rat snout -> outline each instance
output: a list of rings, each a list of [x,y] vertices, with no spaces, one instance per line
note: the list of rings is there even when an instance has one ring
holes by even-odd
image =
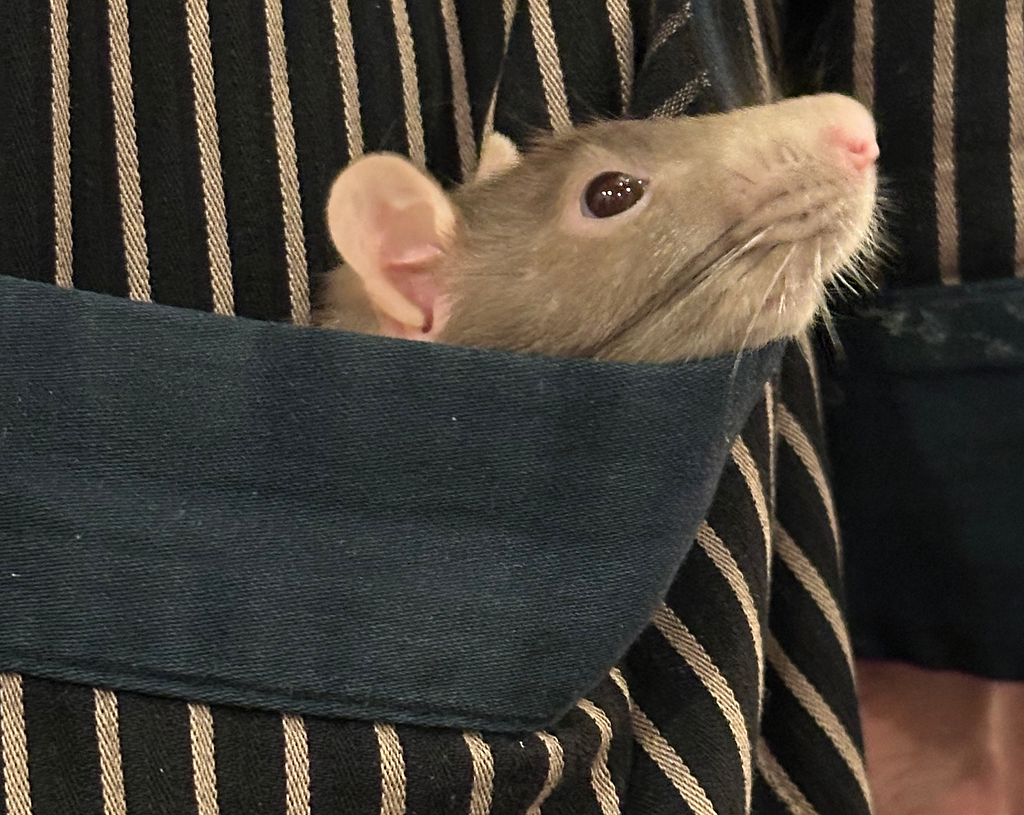
[[[839,96],[833,96],[829,100],[832,104],[833,109],[830,123],[822,127],[821,136],[825,143],[838,152],[839,158],[857,175],[861,174],[874,164],[879,155],[879,149],[876,139],[875,123],[869,112],[861,105],[854,100]]]
[[[861,173],[874,164],[879,154],[879,150],[873,130],[869,134],[862,129],[849,129],[841,125],[837,125],[826,128],[823,133],[824,139],[838,149],[842,160],[846,162],[857,174]]]

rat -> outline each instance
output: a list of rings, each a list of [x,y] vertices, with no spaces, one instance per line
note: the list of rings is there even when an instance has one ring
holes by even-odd
[[[657,362],[708,357],[759,347],[803,332],[824,306],[827,286],[870,254],[876,229],[877,145],[873,117],[858,101],[836,94],[818,94],[716,114],[671,119],[599,121],[541,139],[522,154],[500,134],[485,140],[476,177],[450,192],[401,156],[371,153],[346,166],[332,185],[326,213],[330,235],[344,263],[329,274],[315,323],[325,327],[484,348],[611,360]]]

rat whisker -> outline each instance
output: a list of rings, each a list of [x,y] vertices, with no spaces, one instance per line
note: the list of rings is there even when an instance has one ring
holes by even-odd
[[[761,316],[775,286],[778,282],[793,256],[798,244],[793,244],[780,264],[767,286],[761,299],[761,304],[748,324],[742,341],[736,354],[732,370],[729,379],[729,386],[727,390],[727,399],[731,397],[732,387],[736,379],[746,344],[754,328]]]
[[[755,180],[751,178],[747,175],[735,169],[730,167],[728,169],[729,173],[745,182],[750,186],[756,186]]]
[[[832,314],[827,309],[822,311],[822,323],[825,328],[832,346],[839,358],[846,355],[840,338],[836,330],[834,320]]]

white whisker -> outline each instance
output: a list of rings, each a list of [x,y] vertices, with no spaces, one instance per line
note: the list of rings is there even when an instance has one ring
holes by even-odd
[[[793,244],[783,259],[768,285],[761,299],[761,304],[750,321],[738,350],[730,377],[730,387],[729,391],[731,396],[731,388],[737,374],[742,355],[754,327],[761,316],[773,290],[788,265],[796,250],[798,244]]]

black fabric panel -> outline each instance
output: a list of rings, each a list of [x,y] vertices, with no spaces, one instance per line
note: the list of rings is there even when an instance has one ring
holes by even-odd
[[[408,143],[405,125],[405,111],[402,89],[402,79],[391,3],[368,3],[358,2],[349,4],[357,62],[365,152],[390,151],[408,155]]]
[[[788,491],[799,498],[795,500],[780,501],[777,510],[778,521],[802,548],[833,594],[839,593],[843,581],[833,552],[822,546],[807,546],[808,542],[823,540],[832,541],[832,530],[817,487],[809,472],[788,442],[780,438],[778,449],[778,465],[780,477],[784,474],[785,479],[789,484]],[[806,511],[805,504],[813,506],[813,511]]]
[[[1024,281],[1010,280],[954,288],[942,287],[895,293],[840,328],[848,362],[833,373],[829,414],[830,440],[836,474],[835,489],[844,535],[851,622],[857,650],[863,656],[906,660],[930,668],[957,669],[997,679],[1024,680],[1021,650],[1007,645],[1024,641],[1024,562],[1021,532],[1024,527],[1024,461],[1018,452],[1024,448]]]
[[[211,311],[212,300],[195,111],[184,4],[176,3],[130,4],[129,25],[135,93],[135,113],[147,241],[153,301],[170,305]]]
[[[608,717],[612,732],[612,736],[607,761],[611,778],[620,802],[627,797],[629,785],[629,777],[632,766],[632,753],[633,739],[629,706],[626,698],[615,682],[608,678],[588,694],[587,698],[597,706]]]
[[[1013,277],[1015,268],[1015,220],[1010,163],[1009,80],[1007,61],[1005,10],[1003,4],[992,2],[966,2],[958,4],[956,23],[955,123],[959,228],[959,258],[961,278],[966,282],[995,277]],[[1014,53],[1014,59],[1024,59],[1024,54]]]
[[[705,1],[692,3],[692,28],[694,35],[691,45],[710,71],[713,98],[719,111],[763,102],[753,51],[750,47],[749,24],[744,4]]]
[[[664,103],[690,82],[698,81],[710,67],[701,60],[700,51],[695,41],[699,35],[693,26],[689,3],[672,0],[672,2],[658,3],[655,13],[651,15],[646,45],[639,53],[639,64],[630,115],[639,118],[649,117]],[[700,90],[694,99],[685,112],[693,115],[714,110],[717,106],[711,82]]]
[[[441,731],[399,726],[397,731],[403,750],[407,780],[406,811],[409,815],[431,815],[435,813],[467,811],[473,776],[469,750],[460,732],[451,730]]]
[[[465,59],[475,137],[479,142],[500,72],[505,59],[504,24],[501,0],[455,0],[460,24],[461,42]]]
[[[220,815],[279,815],[285,809],[286,793],[284,770],[284,744],[281,718],[278,714],[214,706],[212,710],[215,739],[215,755],[217,774],[217,795]]]
[[[766,669],[766,695],[773,708],[774,725],[780,730],[778,737],[766,726],[765,736],[770,748],[780,764],[795,781],[816,812],[861,812],[856,803],[864,800],[856,780],[848,765],[842,759],[829,738],[820,726],[790,692],[770,664]],[[831,700],[833,691],[830,686],[816,688],[827,698]]]
[[[840,340],[845,346],[846,337],[856,343],[871,364],[886,373],[904,375],[931,373],[968,372],[995,368],[1018,369],[1024,362],[1024,341],[1021,336],[1021,323],[1024,312],[1024,283],[1018,279],[972,283],[964,286],[934,287],[888,292],[875,301],[862,304],[854,319],[839,321]],[[843,372],[853,366],[840,365]]]
[[[772,788],[759,773],[755,773],[752,801],[752,811],[758,815],[791,815],[791,809],[776,794]]]
[[[193,785],[189,783],[192,771],[189,713],[187,705],[181,702],[127,693],[118,693],[123,780],[128,811],[133,815],[194,815],[197,811]]]
[[[0,173],[0,273],[42,281],[52,281],[54,273],[54,241],[52,155],[50,147],[49,16],[48,5],[34,0],[8,0],[0,5],[0,94]]]
[[[407,4],[416,57],[420,105],[424,131],[428,169],[445,186],[462,180],[453,113],[451,70],[444,24],[440,4],[432,0],[414,0]]]
[[[540,739],[534,733],[526,736],[495,736],[489,735],[485,738],[491,747],[494,766],[494,791],[490,815],[520,815],[532,804],[543,787],[547,777],[548,767],[548,753]]]
[[[842,676],[834,667],[846,662],[846,658],[838,639],[817,605],[782,558],[776,557],[773,567],[773,592],[770,611],[770,629],[783,649],[798,665],[814,687],[823,690],[830,689],[835,698],[830,698],[833,710],[855,740],[859,741],[859,716],[852,678]]]
[[[780,388],[779,393],[784,399],[786,407],[797,417],[809,417],[810,421],[802,423],[803,428],[828,470],[825,433],[816,399],[812,370],[795,345],[792,345],[784,360],[780,374]],[[817,358],[821,355],[827,357],[842,350],[836,348],[832,340],[823,329],[819,332],[812,332],[809,339],[812,350],[812,364],[818,366]],[[819,389],[822,386],[819,372]]]
[[[306,253],[313,303],[320,302],[318,295],[325,274],[340,261],[328,234],[325,211],[331,183],[350,158],[341,85],[330,4],[326,3],[283,3],[283,14],[286,37],[290,88],[294,124]]]
[[[600,733],[590,717],[578,708],[573,708],[550,732],[557,737],[563,749],[564,765],[563,780],[542,806],[543,815],[603,815],[591,784],[591,768],[600,743]]]
[[[69,4],[72,211],[74,252],[73,261],[75,287],[124,297],[128,291],[118,185],[106,7],[86,0],[72,0]]]
[[[875,106],[880,152],[879,164],[884,184],[889,178],[894,200],[888,216],[887,230],[895,242],[899,255],[888,277],[893,286],[938,282],[936,207],[934,198],[932,104],[933,66],[932,58],[933,0],[908,0],[900,3],[875,3],[876,84]]]
[[[533,45],[532,27],[526,4],[521,2],[514,18],[508,50],[503,69],[497,100],[495,119],[495,129],[521,144],[528,142],[542,132],[550,132],[551,128],[540,71]]]
[[[629,799],[623,802],[622,811],[623,815],[694,815],[693,811],[684,801],[682,797],[651,757],[637,743],[634,747],[634,760]]]
[[[209,11],[227,217],[235,295],[235,311],[240,316],[272,320],[290,319],[290,310],[281,207],[282,197],[272,113],[266,26],[263,6],[243,0],[221,0],[210,4]]]
[[[818,92],[824,88],[849,93],[853,91],[852,62],[853,34],[853,0],[832,0],[825,2],[818,0],[788,0],[779,8],[783,58],[779,77],[783,96],[793,96]]]
[[[94,712],[94,693],[91,688],[26,677],[23,681],[23,694],[33,815],[104,815]]]
[[[652,626],[641,635],[630,654],[630,666],[636,674],[659,675],[662,683],[674,690],[669,694],[656,684],[644,681],[631,687],[636,703],[657,726],[666,740],[684,755],[688,767],[704,788],[716,811],[725,815],[742,815],[744,802],[742,765],[732,732],[714,697],[682,656],[676,652],[666,639]],[[719,652],[712,655],[739,699],[750,699],[750,685],[739,687],[736,675],[717,662]],[[702,627],[692,632],[702,644],[710,629]],[[745,632],[730,632],[735,639],[745,638]],[[753,677],[756,697],[756,674],[753,669],[746,678]],[[684,616],[687,626],[692,618]],[[734,648],[745,647],[736,642]]]
[[[768,596],[766,557],[763,545],[752,545],[747,542],[763,540],[763,534],[752,498],[745,487],[745,482],[737,467],[730,459],[719,482],[719,492],[730,495],[732,500],[727,502],[717,501],[713,504],[707,516],[708,523],[730,551],[742,571],[755,598],[762,599]],[[705,564],[699,568],[708,570],[706,579],[718,582],[722,591],[732,593],[718,569],[702,554]],[[684,588],[676,586],[671,592],[674,602],[690,602],[696,606],[696,600],[687,600]]]
[[[332,721],[314,717],[306,717],[306,724],[310,769],[310,802],[312,815],[377,815],[380,811],[381,785],[378,741],[373,726],[369,723]]]
[[[615,46],[606,4],[603,0],[565,0],[551,4],[552,24],[560,46],[560,54],[572,121],[579,123],[609,118],[622,113],[619,70]]]

